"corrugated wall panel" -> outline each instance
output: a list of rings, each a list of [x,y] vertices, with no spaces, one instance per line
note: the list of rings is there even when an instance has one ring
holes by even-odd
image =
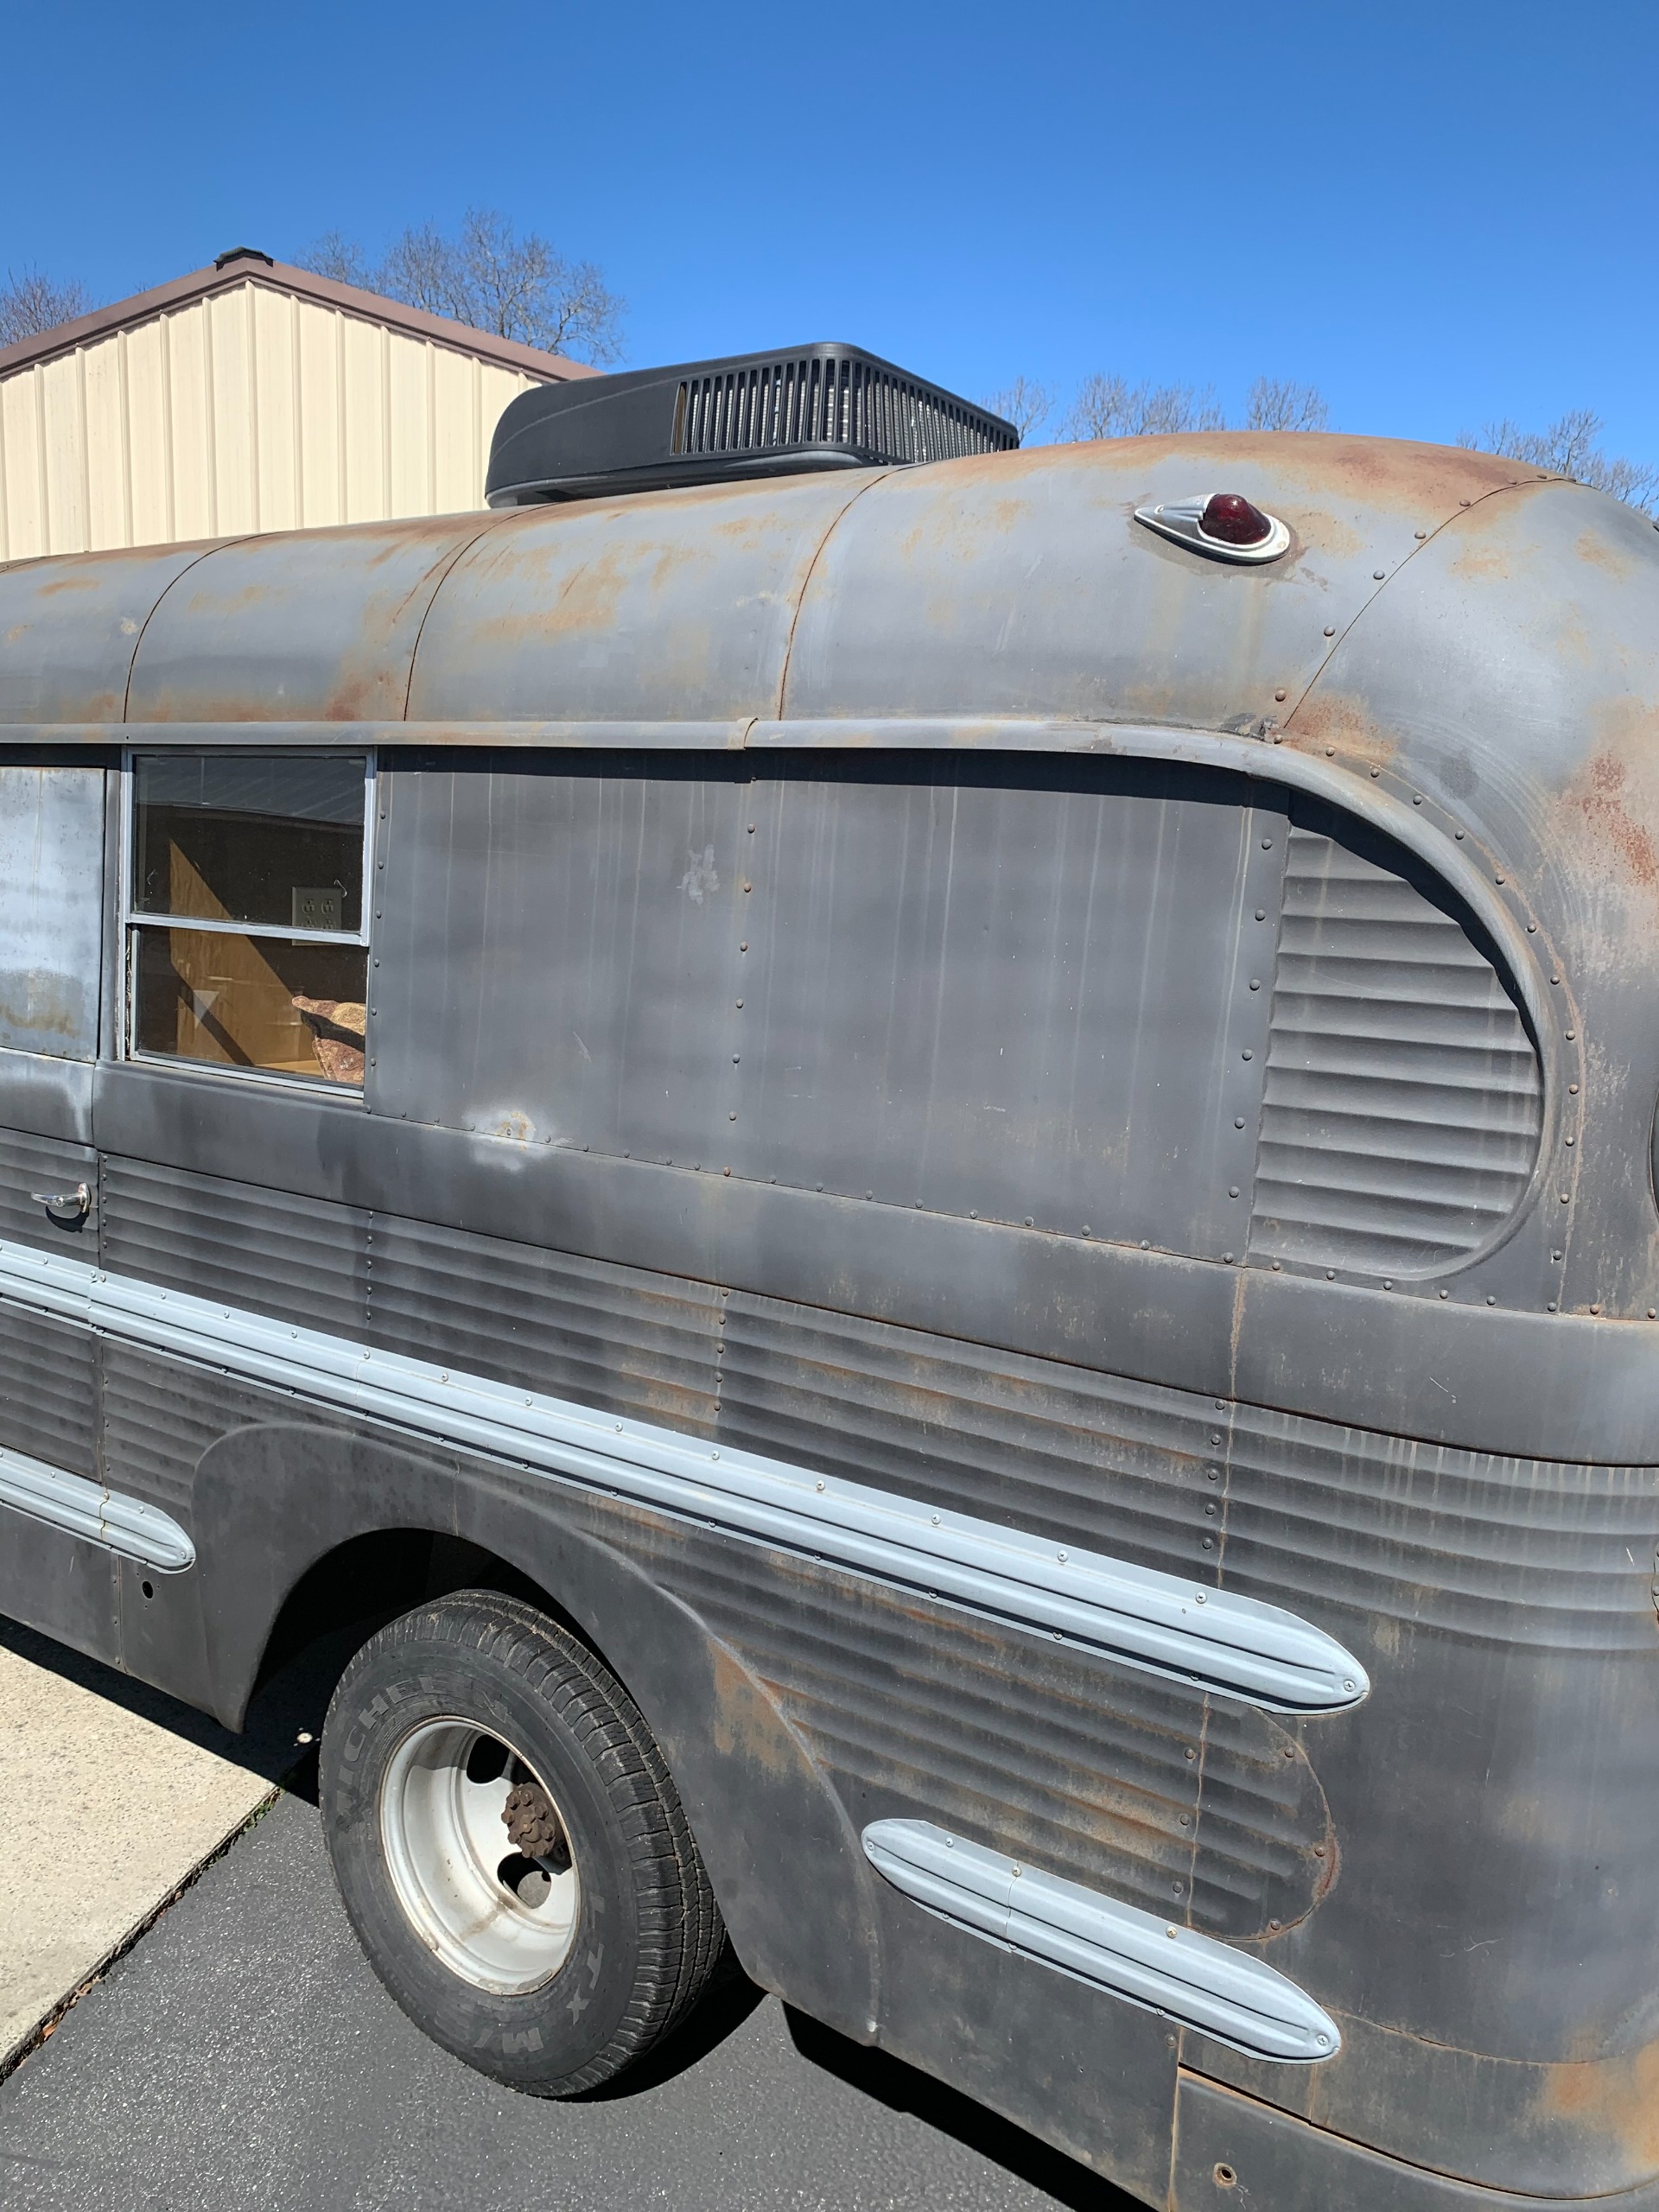
[[[254,426],[257,402],[248,287],[235,292],[210,297],[205,303],[210,350],[213,434],[219,529],[227,534],[262,529],[254,462]]]
[[[130,479],[130,543],[168,543],[174,537],[173,456],[167,358],[168,325],[160,318],[129,334],[125,352],[127,385],[127,465]]]
[[[474,442],[473,461],[478,484],[482,485],[488,464],[490,445],[496,423],[509,402],[530,386],[531,381],[484,362],[474,363],[478,402],[470,425]]]
[[[130,544],[131,478],[126,429],[127,389],[124,334],[118,334],[115,342],[88,350],[79,357],[83,386],[81,394],[89,540],[94,550]]]
[[[44,549],[44,518],[41,475],[38,377],[29,372],[0,385],[0,470],[3,474],[4,506],[0,512],[0,557],[12,560]]]
[[[260,288],[249,288],[253,318],[255,397],[252,416],[261,529],[276,530],[302,527],[304,520],[299,494],[299,451],[302,432],[300,398],[296,376],[294,301]]]
[[[353,518],[378,519],[387,515],[387,468],[385,408],[385,333],[372,326],[348,321],[342,327],[345,437],[345,493],[347,513]]]
[[[490,437],[502,409],[535,379],[264,286],[248,284],[188,304],[0,381],[0,559],[480,508]]]
[[[172,479],[175,529],[180,541],[215,535],[218,529],[213,411],[209,404],[208,325],[200,304],[164,319],[172,436]]]
[[[306,526],[319,527],[339,524],[346,518],[343,466],[344,418],[341,374],[341,318],[309,302],[295,302],[302,424],[301,480],[302,509]]]
[[[462,511],[479,505],[483,479],[477,424],[480,404],[480,364],[441,347],[431,349],[434,400],[434,511],[442,513]]]
[[[430,348],[393,333],[387,339],[389,514],[433,512],[433,437]]]
[[[47,510],[48,551],[62,551],[90,546],[86,496],[86,462],[80,361],[75,355],[46,364],[40,373]]]

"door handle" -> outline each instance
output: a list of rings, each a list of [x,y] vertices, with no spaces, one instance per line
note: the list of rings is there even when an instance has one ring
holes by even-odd
[[[82,1181],[71,1191],[57,1192],[37,1191],[31,1193],[32,1200],[40,1204],[51,1214],[70,1214],[84,1219],[91,1209],[92,1194],[89,1185]]]

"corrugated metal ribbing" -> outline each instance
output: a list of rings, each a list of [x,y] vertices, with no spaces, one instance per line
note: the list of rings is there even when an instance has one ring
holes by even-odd
[[[721,1440],[1065,1541],[1084,1541],[1141,1564],[1176,1571],[1213,1560],[1220,1464],[1211,1406],[1194,1395],[738,1292],[728,1300],[721,1351]]]
[[[1541,1119],[1541,1084],[1536,1053],[1522,1020],[1491,962],[1459,921],[1403,876],[1313,828],[1291,827],[1250,1238],[1253,1254],[1384,1273],[1427,1269],[1474,1249],[1503,1223],[1523,1193],[1535,1158]]]
[[[678,388],[673,450],[687,455],[758,452],[799,445],[833,442],[868,448],[894,461],[921,462],[1009,448],[1015,442],[977,412],[909,380],[861,361],[808,356],[689,378]]]
[[[715,1287],[385,1216],[374,1217],[370,1257],[368,1328],[372,1339],[411,1356],[448,1360],[459,1368],[698,1434],[713,1433],[719,1298]]]
[[[355,1338],[364,1334],[369,1216],[344,1205],[204,1177],[138,1161],[111,1159],[105,1165],[102,1189],[101,1259],[110,1270]]]
[[[691,1535],[658,1571],[755,1669],[831,1772],[855,1820],[917,1814],[1151,1910],[1186,1919],[1221,1935],[1246,1937],[1299,1919],[1312,1907],[1327,1818],[1321,1789],[1304,1759],[1285,1758],[1288,1738],[1263,1714],[1245,1710],[1206,1715],[1203,1694],[1030,1642],[824,1569],[810,1574]]]
[[[85,1260],[95,1256],[95,1217],[79,1230],[54,1224],[33,1195],[34,1192],[70,1192],[84,1181],[92,1191],[98,1185],[97,1154],[88,1147],[15,1131],[0,1131],[0,1238]]]
[[[1224,1577],[1229,1587],[1308,1615],[1338,1637],[1357,1636],[1362,1654],[1369,1651],[1368,1616],[1530,1651],[1651,1652],[1655,1480],[1646,1469],[1578,1466],[1457,1451],[1254,1408],[1237,1408],[1231,1420]]]
[[[97,1478],[97,1398],[94,1340],[88,1331],[12,1307],[0,1308],[0,1446],[22,1452],[91,1480]]]
[[[196,1465],[210,1446],[234,1429],[273,1421],[315,1419],[302,1403],[283,1394],[105,1339],[101,1346],[104,1471],[109,1487],[160,1506],[189,1523]]]

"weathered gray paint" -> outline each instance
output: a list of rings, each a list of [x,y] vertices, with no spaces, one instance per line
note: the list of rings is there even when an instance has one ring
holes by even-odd
[[[988,1941],[1148,2007],[1261,2059],[1279,2063],[1314,2063],[1332,2056],[1341,2042],[1336,2023],[1285,1977],[1255,1958],[1081,1885],[1045,1874],[925,1821],[881,1821],[867,1826],[861,1839],[867,1856],[888,1881],[925,1909]]]
[[[27,1385],[52,1354],[99,1409],[60,1456],[176,1517],[200,1558],[144,1601],[73,1540],[18,1524],[0,1601],[227,1713],[238,1710],[283,1594],[334,1542],[400,1525],[481,1542],[541,1580],[620,1666],[670,1751],[746,1962],[810,2011],[912,2056],[1160,2202],[1205,2202],[1228,2142],[1273,2141],[1265,2197],[1371,2207],[1648,2190],[1659,1889],[1652,1855],[1659,1509],[1659,1227],[1649,1164],[1659,1077],[1659,538],[1628,509],[1495,459],[1316,437],[1140,441],[752,491],[742,487],[178,554],[156,569],[45,562],[1,575],[0,721],[13,745],[378,745],[385,773],[367,1099],[99,1061],[79,1086],[33,1082],[41,1058],[0,1052],[3,1234],[35,1249],[75,1250],[26,1192],[92,1179],[102,1263],[391,1351],[562,1393],[582,1405],[1281,1605],[1357,1653],[1375,1686],[1362,1707],[1279,1726],[1265,1715],[801,1557],[528,1478],[505,1459],[412,1440],[185,1360],[13,1315],[0,1446],[28,1452],[48,1415]],[[1266,1955],[1340,2024],[1338,2055],[1290,2070],[1159,2024],[927,1916],[870,1873],[856,1836],[885,1818],[932,1823]],[[1281,832],[1307,797],[1336,812],[1335,846],[1382,867],[1392,916],[1327,1026],[1300,1007],[1328,952],[1290,927]],[[1132,519],[1209,481],[1286,518],[1290,550],[1255,570],[1205,561]],[[1459,1119],[1384,1110],[1402,1069],[1394,1004],[1427,960],[1406,1042],[1466,1054],[1478,1077]],[[1279,1087],[1290,1037],[1366,1040],[1325,1102]],[[984,1145],[964,1101],[1024,1111],[1016,1142]],[[1026,1056],[1017,1100],[987,1088],[1012,1047]],[[1214,1048],[1196,1084],[1179,1050],[1198,1031]],[[1079,894],[1080,849],[1111,864]]]
[[[158,1507],[130,1497],[53,1465],[13,1451],[0,1450],[0,1503],[31,1518],[162,1572],[181,1572],[194,1563],[194,1548],[185,1531]]]
[[[84,1323],[102,1336],[194,1360],[219,1362],[227,1373],[515,1462],[528,1470],[656,1506],[685,1519],[948,1599],[1027,1631],[1076,1641],[1125,1662],[1285,1712],[1332,1712],[1361,1702],[1370,1688],[1363,1669],[1336,1641],[1280,1608],[1198,1585],[957,1512],[941,1514],[894,1492],[818,1478],[799,1466],[694,1443],[652,1425],[597,1417],[591,1408],[478,1375],[379,1351],[63,1256],[0,1242],[0,1300],[32,1313]]]
[[[0,1050],[86,1061],[98,1055],[104,914],[105,772],[98,767],[0,764]]]

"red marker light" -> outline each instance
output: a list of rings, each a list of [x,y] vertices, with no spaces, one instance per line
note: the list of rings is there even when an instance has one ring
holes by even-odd
[[[1203,534],[1224,543],[1248,547],[1260,543],[1270,536],[1273,525],[1268,517],[1241,494],[1217,493],[1209,498],[1198,522]]]

